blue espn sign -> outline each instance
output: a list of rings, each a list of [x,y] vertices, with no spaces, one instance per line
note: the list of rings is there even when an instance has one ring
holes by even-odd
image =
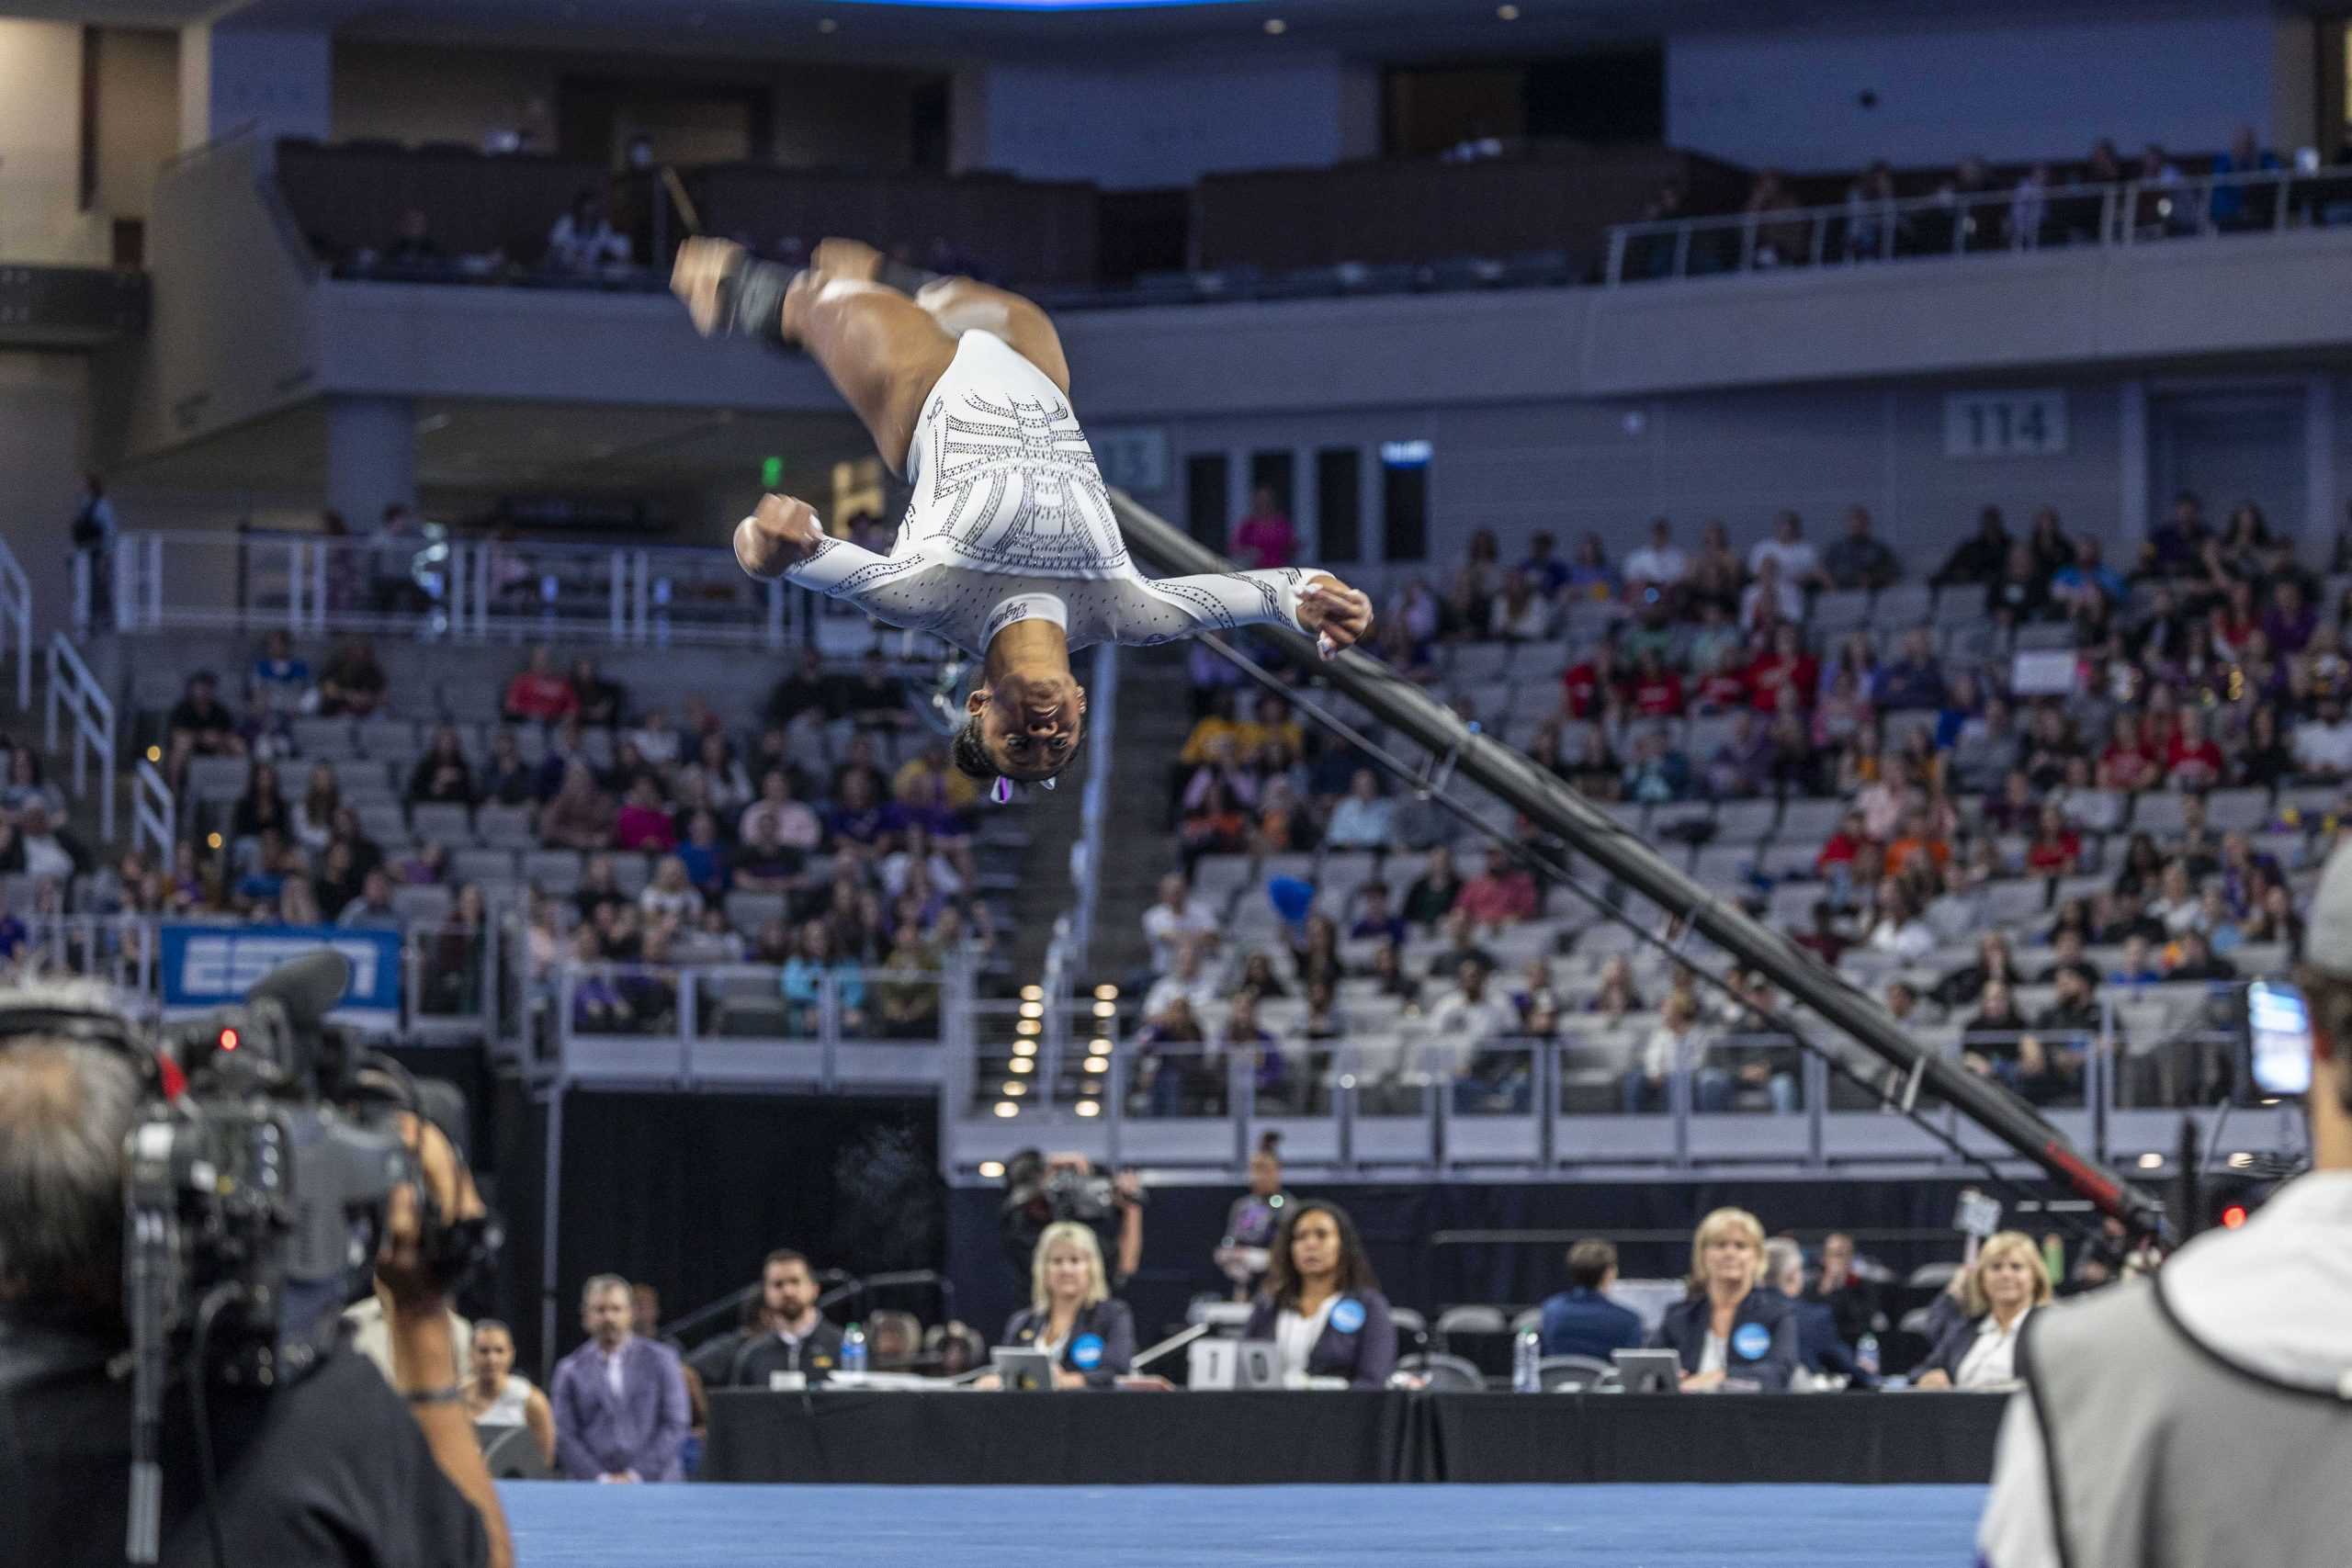
[[[164,922],[159,931],[161,999],[166,1016],[184,1015],[242,1003],[256,981],[281,964],[327,947],[341,953],[351,964],[352,977],[345,997],[329,1017],[335,1022],[362,1027],[396,1027],[401,1016],[402,938],[400,932],[329,927],[231,926],[189,922]]]

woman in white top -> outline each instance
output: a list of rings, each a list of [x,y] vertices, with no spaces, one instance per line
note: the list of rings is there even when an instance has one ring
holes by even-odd
[[[1914,1386],[1925,1390],[1947,1389],[2004,1391],[2017,1386],[2015,1350],[2027,1316],[2052,1300],[2052,1285],[2040,1249],[2028,1235],[2006,1230],[1984,1242],[1965,1286],[1965,1303],[1971,1319],[1950,1329],[1914,1374]]]
[[[556,1437],[550,1404],[544,1393],[512,1371],[515,1352],[509,1329],[499,1320],[482,1319],[473,1326],[469,1375],[462,1393],[469,1416],[478,1427],[527,1427],[545,1463],[553,1466]]]
[[[695,238],[680,248],[672,282],[698,330],[805,344],[863,421],[884,459],[910,481],[914,495],[888,557],[829,536],[807,502],[770,494],[735,531],[738,560],[755,578],[785,577],[903,628],[932,632],[984,660],[953,755],[968,776],[1048,781],[1071,761],[1082,734],[1085,694],[1070,672],[1069,653],[1093,643],[1148,644],[1254,624],[1280,624],[1317,635],[1328,656],[1363,638],[1373,622],[1369,600],[1328,573],[1294,568],[1148,581],[1131,564],[1102,477],[1069,400],[1069,370],[1051,319],[1027,299],[973,281],[917,273],[854,241],[825,240],[803,272],[756,261],[729,242]]]

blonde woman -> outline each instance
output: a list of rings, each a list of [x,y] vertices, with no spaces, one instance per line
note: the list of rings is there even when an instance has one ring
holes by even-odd
[[[1987,1239],[1966,1280],[1964,1301],[1970,1321],[1955,1325],[1939,1342],[1913,1376],[1916,1388],[2005,1392],[2018,1385],[2016,1346],[2026,1318],[2035,1310],[2049,1303],[2053,1292],[2039,1247],[2022,1232],[2004,1231]]]
[[[1760,1289],[1766,1235],[1758,1218],[1745,1210],[1724,1207],[1706,1214],[1694,1234],[1688,1297],[1669,1306],[1650,1340],[1651,1347],[1676,1349],[1683,1371],[1681,1388],[1688,1393],[1713,1390],[1731,1381],[1753,1383],[1769,1392],[1785,1392],[1799,1360],[1797,1321],[1789,1301],[1775,1292]]]
[[[1057,1389],[1106,1388],[1130,1371],[1136,1348],[1132,1314],[1125,1304],[1112,1298],[1099,1242],[1089,1226],[1068,1221],[1052,1224],[1042,1234],[1033,1256],[1032,1305],[1013,1314],[1001,1340],[1007,1346],[1045,1350],[1055,1358],[1054,1379]]]

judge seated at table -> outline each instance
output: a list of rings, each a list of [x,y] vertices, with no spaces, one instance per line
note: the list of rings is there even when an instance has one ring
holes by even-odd
[[[1699,1392],[1746,1384],[1770,1392],[1785,1392],[1799,1360],[1798,1325],[1788,1301],[1776,1291],[1759,1289],[1765,1238],[1760,1223],[1747,1211],[1726,1207],[1709,1213],[1695,1231],[1688,1297],[1669,1306],[1650,1341],[1651,1347],[1676,1349],[1680,1359],[1684,1392]]]
[[[1108,1388],[1131,1371],[1136,1347],[1132,1313],[1125,1303],[1111,1298],[1100,1243],[1091,1227],[1066,1220],[1046,1226],[1033,1254],[1032,1304],[1015,1314],[1007,1325],[1002,1343],[1011,1348],[1045,1350],[1054,1358],[1054,1384],[1057,1389]],[[997,1386],[992,1373],[979,1386]]]
[[[1964,1300],[1970,1318],[1952,1326],[1912,1375],[1916,1388],[2006,1392],[2018,1386],[2015,1350],[2027,1316],[2052,1301],[2052,1288],[2040,1249],[2025,1233],[2007,1230],[1987,1238],[1966,1279]]]
[[[1350,1216],[1336,1203],[1318,1200],[1292,1204],[1276,1237],[1266,1288],[1256,1300],[1244,1337],[1273,1341],[1285,1383],[1297,1379],[1344,1379],[1352,1388],[1374,1391],[1385,1387],[1396,1361],[1396,1338],[1389,1304],[1381,1292]]]
[[[806,1258],[796,1250],[777,1249],[763,1260],[760,1296],[755,1314],[743,1328],[714,1338],[698,1348],[686,1363],[706,1388],[770,1388],[775,1373],[798,1374],[811,1383],[822,1382],[839,1365],[843,1332],[820,1315],[817,1305],[819,1288]]]

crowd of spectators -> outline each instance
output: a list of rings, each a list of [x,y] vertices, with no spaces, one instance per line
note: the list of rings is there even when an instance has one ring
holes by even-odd
[[[1818,178],[1797,180],[1773,167],[1757,170],[1737,211],[1740,225],[1679,243],[1671,231],[1635,235],[1623,256],[1625,276],[1637,278],[1737,265],[1758,269],[2077,244],[2126,234],[2143,240],[2207,231],[2228,232],[2274,227],[2283,216],[2313,225],[2345,220],[2344,180],[2306,167],[2291,180],[2285,162],[2242,124],[2221,153],[2182,161],[2154,141],[2129,158],[2104,137],[2077,163],[2041,159],[1998,170],[1982,156],[1969,155],[1940,175],[1899,175],[1886,161],[1874,161],[1843,186]],[[1682,186],[1664,186],[1641,215],[1645,223],[1716,215],[1697,210]],[[2189,169],[2213,182],[2192,192]]]
[[[585,657],[562,669],[543,646],[504,684],[497,725],[413,724],[366,638],[344,639],[316,668],[277,632],[256,651],[234,708],[209,671],[190,675],[153,750],[182,800],[183,834],[166,864],[133,852],[100,867],[61,828],[62,805],[31,748],[10,748],[0,804],[0,875],[27,875],[40,913],[98,916],[133,955],[151,915],[408,931],[431,1011],[472,1012],[481,1005],[486,942],[507,915],[518,938],[505,961],[535,981],[566,963],[582,966],[572,1002],[574,1026],[635,1033],[677,1027],[676,967],[752,963],[780,972],[781,1028],[808,1032],[834,1006],[843,1028],[914,1039],[936,1032],[939,976],[953,959],[984,959],[995,942],[974,844],[974,786],[949,764],[944,741],[918,727],[899,679],[876,655],[854,678],[825,671],[814,653],[775,687],[762,725],[738,733],[693,696],[676,712],[633,696]],[[302,755],[300,741],[322,720],[373,721],[395,733],[390,755]],[[243,769],[243,785],[208,804],[189,786],[197,762]],[[0,959],[24,945],[25,931],[0,901]]]
[[[2237,978],[2242,950],[2272,966],[2299,955],[2304,924],[2297,882],[2335,836],[2352,769],[2352,671],[2339,637],[2347,599],[2248,502],[2217,524],[2183,491],[2140,549],[2110,566],[2103,544],[2041,508],[2020,531],[1992,507],[1940,562],[1905,562],[1857,505],[1820,547],[1791,511],[1743,555],[1716,521],[1688,549],[1662,518],[1622,558],[1590,533],[1564,559],[1542,533],[1514,564],[1481,532],[1447,581],[1396,585],[1377,633],[1386,659],[1593,800],[1607,803],[1673,855],[1697,853],[1825,963],[1872,965],[1897,1016],[1959,1026],[1962,1061],[2043,1104],[2076,1101],[2093,1045],[2130,1043],[2103,1004],[2154,986]],[[1558,1039],[1580,1013],[1637,1020],[1617,1097],[1624,1111],[1663,1110],[1670,1078],[1689,1075],[1695,1109],[1795,1109],[1802,1064],[1774,989],[1753,976],[1711,992],[1676,965],[1642,998],[1621,958],[1574,996],[1517,933],[1578,910],[1503,844],[1455,853],[1456,823],[1416,792],[1397,793],[1351,747],[1306,728],[1281,694],[1244,695],[1214,660],[1193,662],[1198,716],[1172,776],[1172,829],[1185,874],[1210,857],[1373,856],[1369,877],[1325,897],[1272,947],[1227,943],[1228,914],[1172,876],[1146,919],[1153,962],[1142,1009],[1147,1058],[1193,1065],[1140,1089],[1138,1105],[1162,1113],[1215,1104],[1220,1055],[1253,1051],[1260,1094],[1311,1102],[1325,1037],[1346,1033],[1344,986],[1397,1003],[1450,1055],[1459,1104],[1524,1108],[1525,1041]],[[2204,1055],[2158,1069],[2164,1087],[2210,1091],[2228,1067]],[[1273,1039],[1258,1003],[1304,998],[1308,1020]],[[1744,810],[1770,827],[1706,849]],[[1253,1004],[1218,1023],[1221,1001],[1246,994]],[[1547,696],[1526,671],[1558,671]],[[1517,842],[1544,847],[1523,819]]]

